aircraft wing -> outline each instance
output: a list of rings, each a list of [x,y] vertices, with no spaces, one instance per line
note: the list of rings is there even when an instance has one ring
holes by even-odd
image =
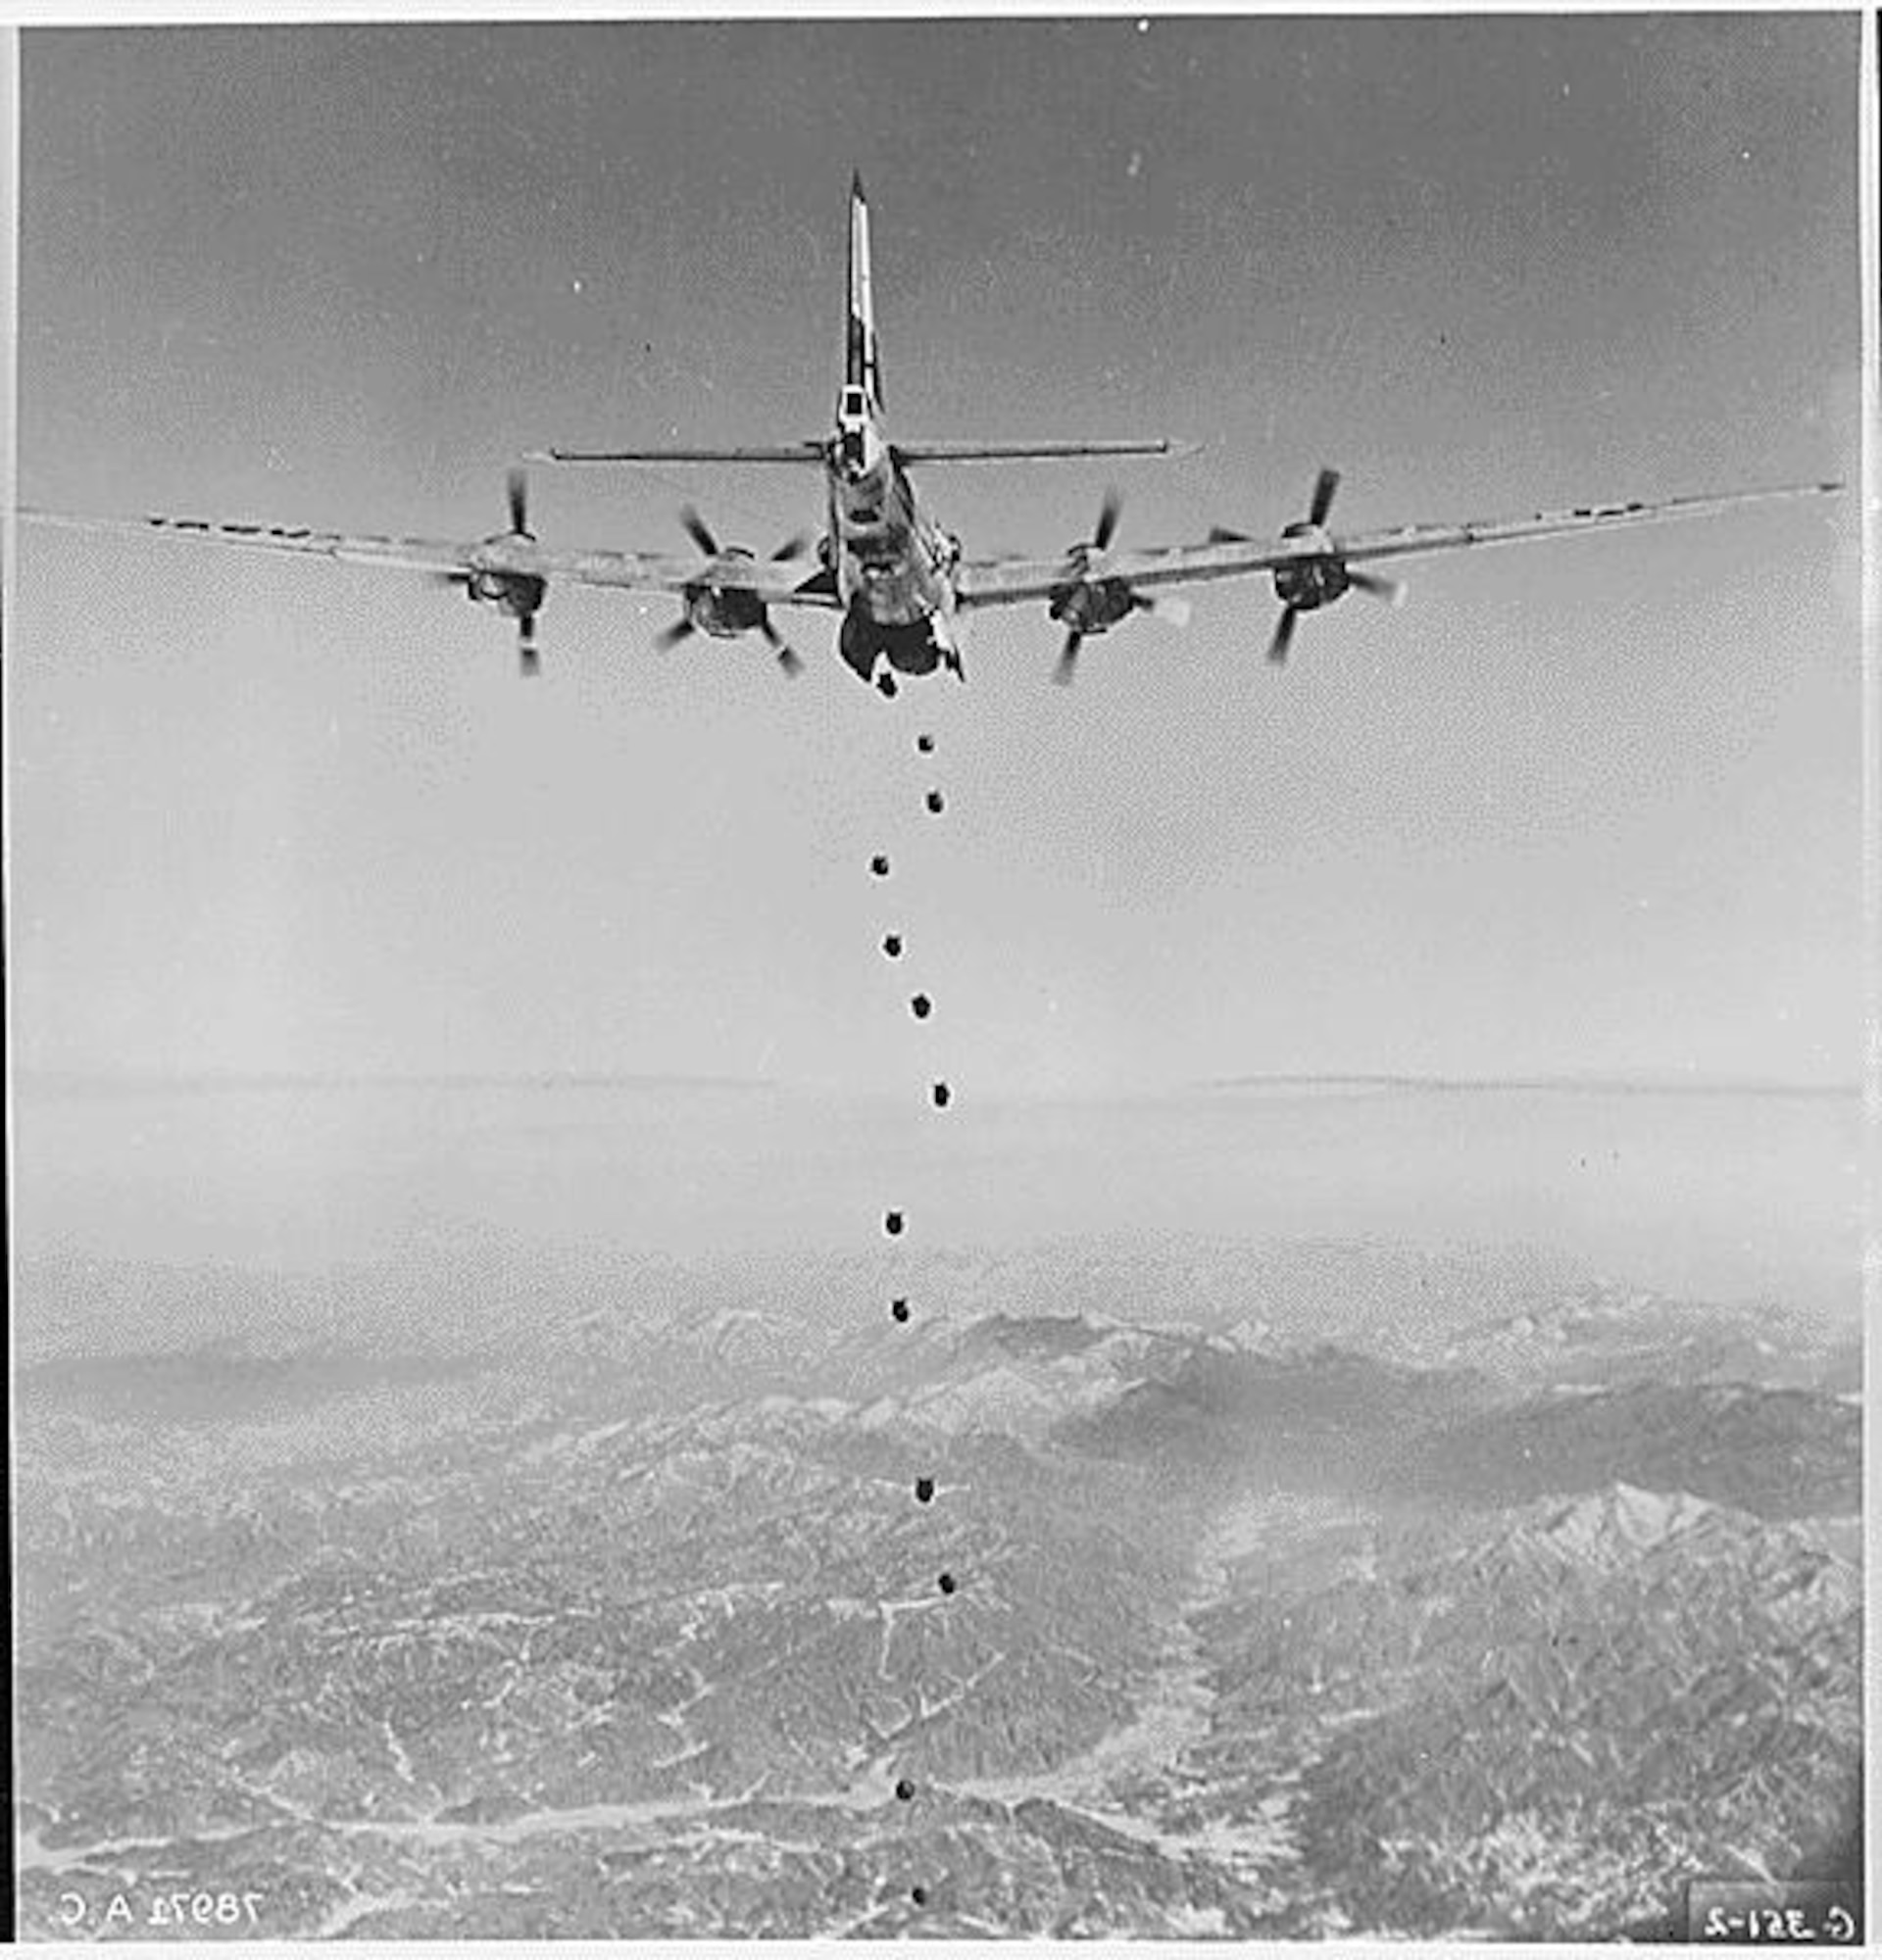
[[[296,526],[281,526],[153,516],[137,521],[27,511],[20,512],[23,521],[122,538],[166,538],[284,556],[380,566],[456,580],[482,571],[648,594],[681,594],[710,575],[716,587],[748,589],[767,603],[832,608],[838,603],[826,584],[786,564],[755,560],[710,561],[700,557],[555,548],[521,537],[460,541],[340,533]]]
[[[1426,557],[1474,546],[1516,543],[1709,514],[1756,503],[1836,493],[1844,486],[1835,481],[1663,500],[1581,507],[1571,511],[1440,524],[1416,524],[1341,536],[1324,534],[1259,540],[1220,530],[1202,545],[1093,553],[1081,562],[1074,554],[1039,561],[1013,559],[963,562],[957,576],[957,604],[969,608],[1046,600],[1076,582],[1117,578],[1142,591],[1268,573],[1302,561],[1322,560],[1360,566],[1389,560]]]
[[[371,535],[351,536],[300,526],[273,526],[160,516],[125,519],[24,510],[18,514],[25,523],[128,539],[161,536],[300,557],[318,557],[386,565],[401,569],[436,572],[467,568],[471,547],[440,541]]]
[[[821,440],[808,439],[791,444],[716,447],[678,447],[597,450],[551,447],[525,453],[524,461],[569,465],[745,464],[823,465],[826,445]]]
[[[892,444],[896,456],[906,464],[1031,461],[1132,456],[1181,457],[1196,453],[1198,445],[1164,439],[1123,439],[1015,441],[982,441],[967,439],[943,439]]]
[[[1197,445],[1160,438],[1016,441],[984,441],[969,439],[943,439],[892,444],[895,455],[905,464],[1035,461],[1136,456],[1177,457],[1194,453]],[[638,449],[582,449],[555,446],[527,452],[524,461],[568,465],[770,464],[823,466],[828,446],[822,439],[807,439],[793,444],[712,447],[654,447]]]

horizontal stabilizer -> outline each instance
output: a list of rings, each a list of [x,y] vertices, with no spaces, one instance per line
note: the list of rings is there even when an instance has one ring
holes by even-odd
[[[821,440],[808,439],[794,444],[703,448],[664,448],[594,450],[549,448],[528,453],[525,461],[561,464],[667,465],[671,464],[772,464],[822,465],[826,448]]]
[[[940,440],[894,444],[895,453],[905,463],[954,463],[1073,459],[1092,457],[1147,456],[1172,457],[1193,454],[1201,446],[1164,439],[1100,439],[1087,441],[995,442],[965,440]]]

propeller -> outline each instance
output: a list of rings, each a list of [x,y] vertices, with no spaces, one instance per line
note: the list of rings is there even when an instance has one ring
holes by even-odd
[[[682,526],[704,555],[713,559],[720,556],[720,548],[714,534],[694,507],[689,504],[681,507],[679,517]]]
[[[1341,479],[1341,472],[1330,467],[1323,467],[1318,474],[1310,508],[1309,522],[1317,529],[1323,526]]]
[[[764,603],[737,588],[717,592],[712,574],[720,566],[751,563],[753,555],[747,548],[722,545],[696,508],[689,504],[681,506],[678,521],[709,563],[700,578],[686,589],[687,610],[682,617],[656,635],[655,645],[664,651],[670,651],[701,630],[702,608],[706,608],[705,627],[727,638],[743,631],[757,630],[771,648],[783,672],[792,678],[803,670],[802,661],[774,625]],[[809,535],[798,532],[770,553],[769,563],[779,564],[802,558],[812,545]]]
[[[1074,612],[1052,676],[1062,686],[1072,683],[1082,643],[1091,631],[1105,631],[1134,611],[1150,612],[1179,627],[1189,624],[1190,603],[1176,594],[1161,596],[1138,591],[1122,578],[1091,577],[1092,559],[1104,555],[1115,533],[1122,510],[1121,495],[1114,488],[1107,491],[1091,540],[1070,546],[1066,558],[1077,569],[1077,578],[1062,591],[1068,603],[1082,596],[1093,609]],[[1065,612],[1055,608],[1055,616],[1065,616]]]
[[[767,612],[760,619],[758,629],[772,649],[782,671],[790,678],[796,678],[803,670],[804,662],[770,620]]]
[[[1394,608],[1404,602],[1405,588],[1399,581],[1348,565],[1323,530],[1342,477],[1338,470],[1323,466],[1316,478],[1306,520],[1285,527],[1284,538],[1317,538],[1321,551],[1296,559],[1276,572],[1276,586],[1283,607],[1266,651],[1266,660],[1277,667],[1287,662],[1299,615],[1340,598],[1351,587]],[[1247,542],[1246,535],[1216,526],[1209,533],[1211,543]]]
[[[473,562],[470,567],[433,574],[433,583],[464,591],[479,603],[494,604],[517,619],[519,670],[524,678],[540,673],[539,655],[535,640],[535,616],[545,596],[546,582],[540,575],[501,571],[480,567]],[[515,466],[505,476],[509,530],[484,542],[493,547],[536,542],[527,524],[527,473]]]
[[[1325,466],[1317,476],[1305,525],[1317,530],[1323,526],[1341,479],[1341,471]],[[1207,535],[1207,542],[1211,545],[1255,542],[1254,535],[1219,525],[1212,525]],[[1303,525],[1288,526],[1285,535],[1300,535]]]
[[[681,507],[679,516],[682,527],[704,555],[714,560],[726,556],[748,558],[752,555],[740,547],[723,548],[695,507],[688,504]],[[800,532],[782,542],[769,556],[770,563],[783,563],[802,558],[810,548],[812,540],[808,533]]]
[[[1091,541],[1070,547],[1066,556],[1077,565],[1081,577],[1087,573],[1091,556],[1103,554],[1108,548],[1121,514],[1121,495],[1114,487],[1106,491]],[[1075,676],[1077,658],[1086,634],[1083,628],[1074,626],[1068,630],[1053,674],[1054,681],[1061,686],[1069,686]]]
[[[1407,594],[1407,587],[1403,582],[1369,571],[1348,567],[1347,575],[1350,586],[1384,604],[1395,609],[1404,604]]]
[[[1316,531],[1322,530],[1340,481],[1340,471],[1323,466],[1317,474],[1306,525]],[[1266,659],[1271,665],[1282,666],[1286,663],[1302,608],[1285,601],[1266,652]],[[1300,534],[1296,527],[1288,527],[1293,534]]]
[[[511,533],[516,539],[533,542],[534,538],[528,527],[527,516],[528,494],[526,473],[520,466],[514,466],[507,472],[506,483],[507,503]],[[540,660],[535,638],[535,608],[526,608],[518,613],[518,657],[520,677],[535,678],[540,673]]]
[[[1187,628],[1192,618],[1192,602],[1180,593],[1134,595],[1138,609],[1147,612],[1168,624],[1179,629]]]
[[[1277,666],[1284,665],[1287,661],[1297,621],[1300,615],[1298,608],[1284,605],[1266,652],[1267,662]]]

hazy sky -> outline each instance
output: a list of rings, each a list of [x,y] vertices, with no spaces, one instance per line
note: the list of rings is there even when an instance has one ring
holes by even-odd
[[[933,682],[886,705],[840,668],[821,615],[795,626],[811,671],[786,685],[756,641],[652,649],[669,605],[552,592],[540,684],[517,681],[509,623],[398,574],[25,532],[10,659],[15,1044],[28,1067],[115,1071],[674,1071],[886,1086],[942,1070],[979,1086],[1090,1089],[1265,1071],[1684,1072],[1853,1078],[1858,1050],[1858,660],[1854,499],[1413,566],[1403,612],[1351,602],[1304,621],[1286,673],[1261,662],[1275,603],[1259,583],[1202,593],[1187,635],[1146,618],[1088,646],[1075,690],[1048,685],[1059,635],[1039,609],[969,619],[967,689]],[[870,184],[886,393],[898,434],[1169,434],[1207,443],[1199,459],[1119,466],[1127,543],[1291,520],[1323,461],[1347,471],[1336,518],[1354,527],[1854,474],[1857,419],[1856,17],[1736,17],[28,30],[24,45],[20,494],[30,505],[471,536],[501,527],[503,464],[548,440],[788,440],[823,429],[840,368],[844,201],[853,165]],[[535,527],[552,541],[673,549],[682,498],[761,551],[817,516],[818,481],[781,471],[551,473],[536,472]],[[974,552],[1054,550],[1090,529],[1104,466],[924,472],[923,491]],[[917,1031],[903,1002],[919,985],[939,1010]],[[890,924],[909,936],[900,968],[874,952]]]

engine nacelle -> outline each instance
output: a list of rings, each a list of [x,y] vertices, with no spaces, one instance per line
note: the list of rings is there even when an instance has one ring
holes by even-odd
[[[464,583],[467,596],[472,603],[492,605],[506,616],[518,619],[533,616],[546,602],[547,580],[538,576],[500,571],[478,570],[470,573]]]
[[[1332,541],[1320,527],[1309,521],[1290,524],[1283,529],[1283,537],[1313,541],[1324,549],[1326,555],[1305,559],[1277,568],[1273,581],[1276,596],[1285,607],[1294,612],[1312,611],[1338,600],[1350,589],[1351,580],[1345,564],[1333,554]]]
[[[1306,561],[1277,569],[1273,580],[1276,596],[1290,611],[1303,612],[1315,610],[1342,598],[1351,587],[1351,578],[1344,564],[1336,559]]]
[[[731,639],[762,628],[767,618],[767,608],[764,602],[747,588],[699,586],[688,588],[685,594],[686,617],[697,630],[717,638]]]
[[[1127,580],[1120,578],[1102,578],[1095,580],[1082,580],[1057,589],[1050,598],[1049,617],[1065,623],[1069,630],[1085,635],[1103,634],[1137,611],[1137,598]]]
[[[734,638],[751,631],[763,629],[768,615],[766,602],[745,585],[717,583],[709,575],[685,587],[683,597],[687,620],[696,630],[717,638]],[[733,546],[720,551],[715,569],[754,562],[754,555],[746,548]]]

